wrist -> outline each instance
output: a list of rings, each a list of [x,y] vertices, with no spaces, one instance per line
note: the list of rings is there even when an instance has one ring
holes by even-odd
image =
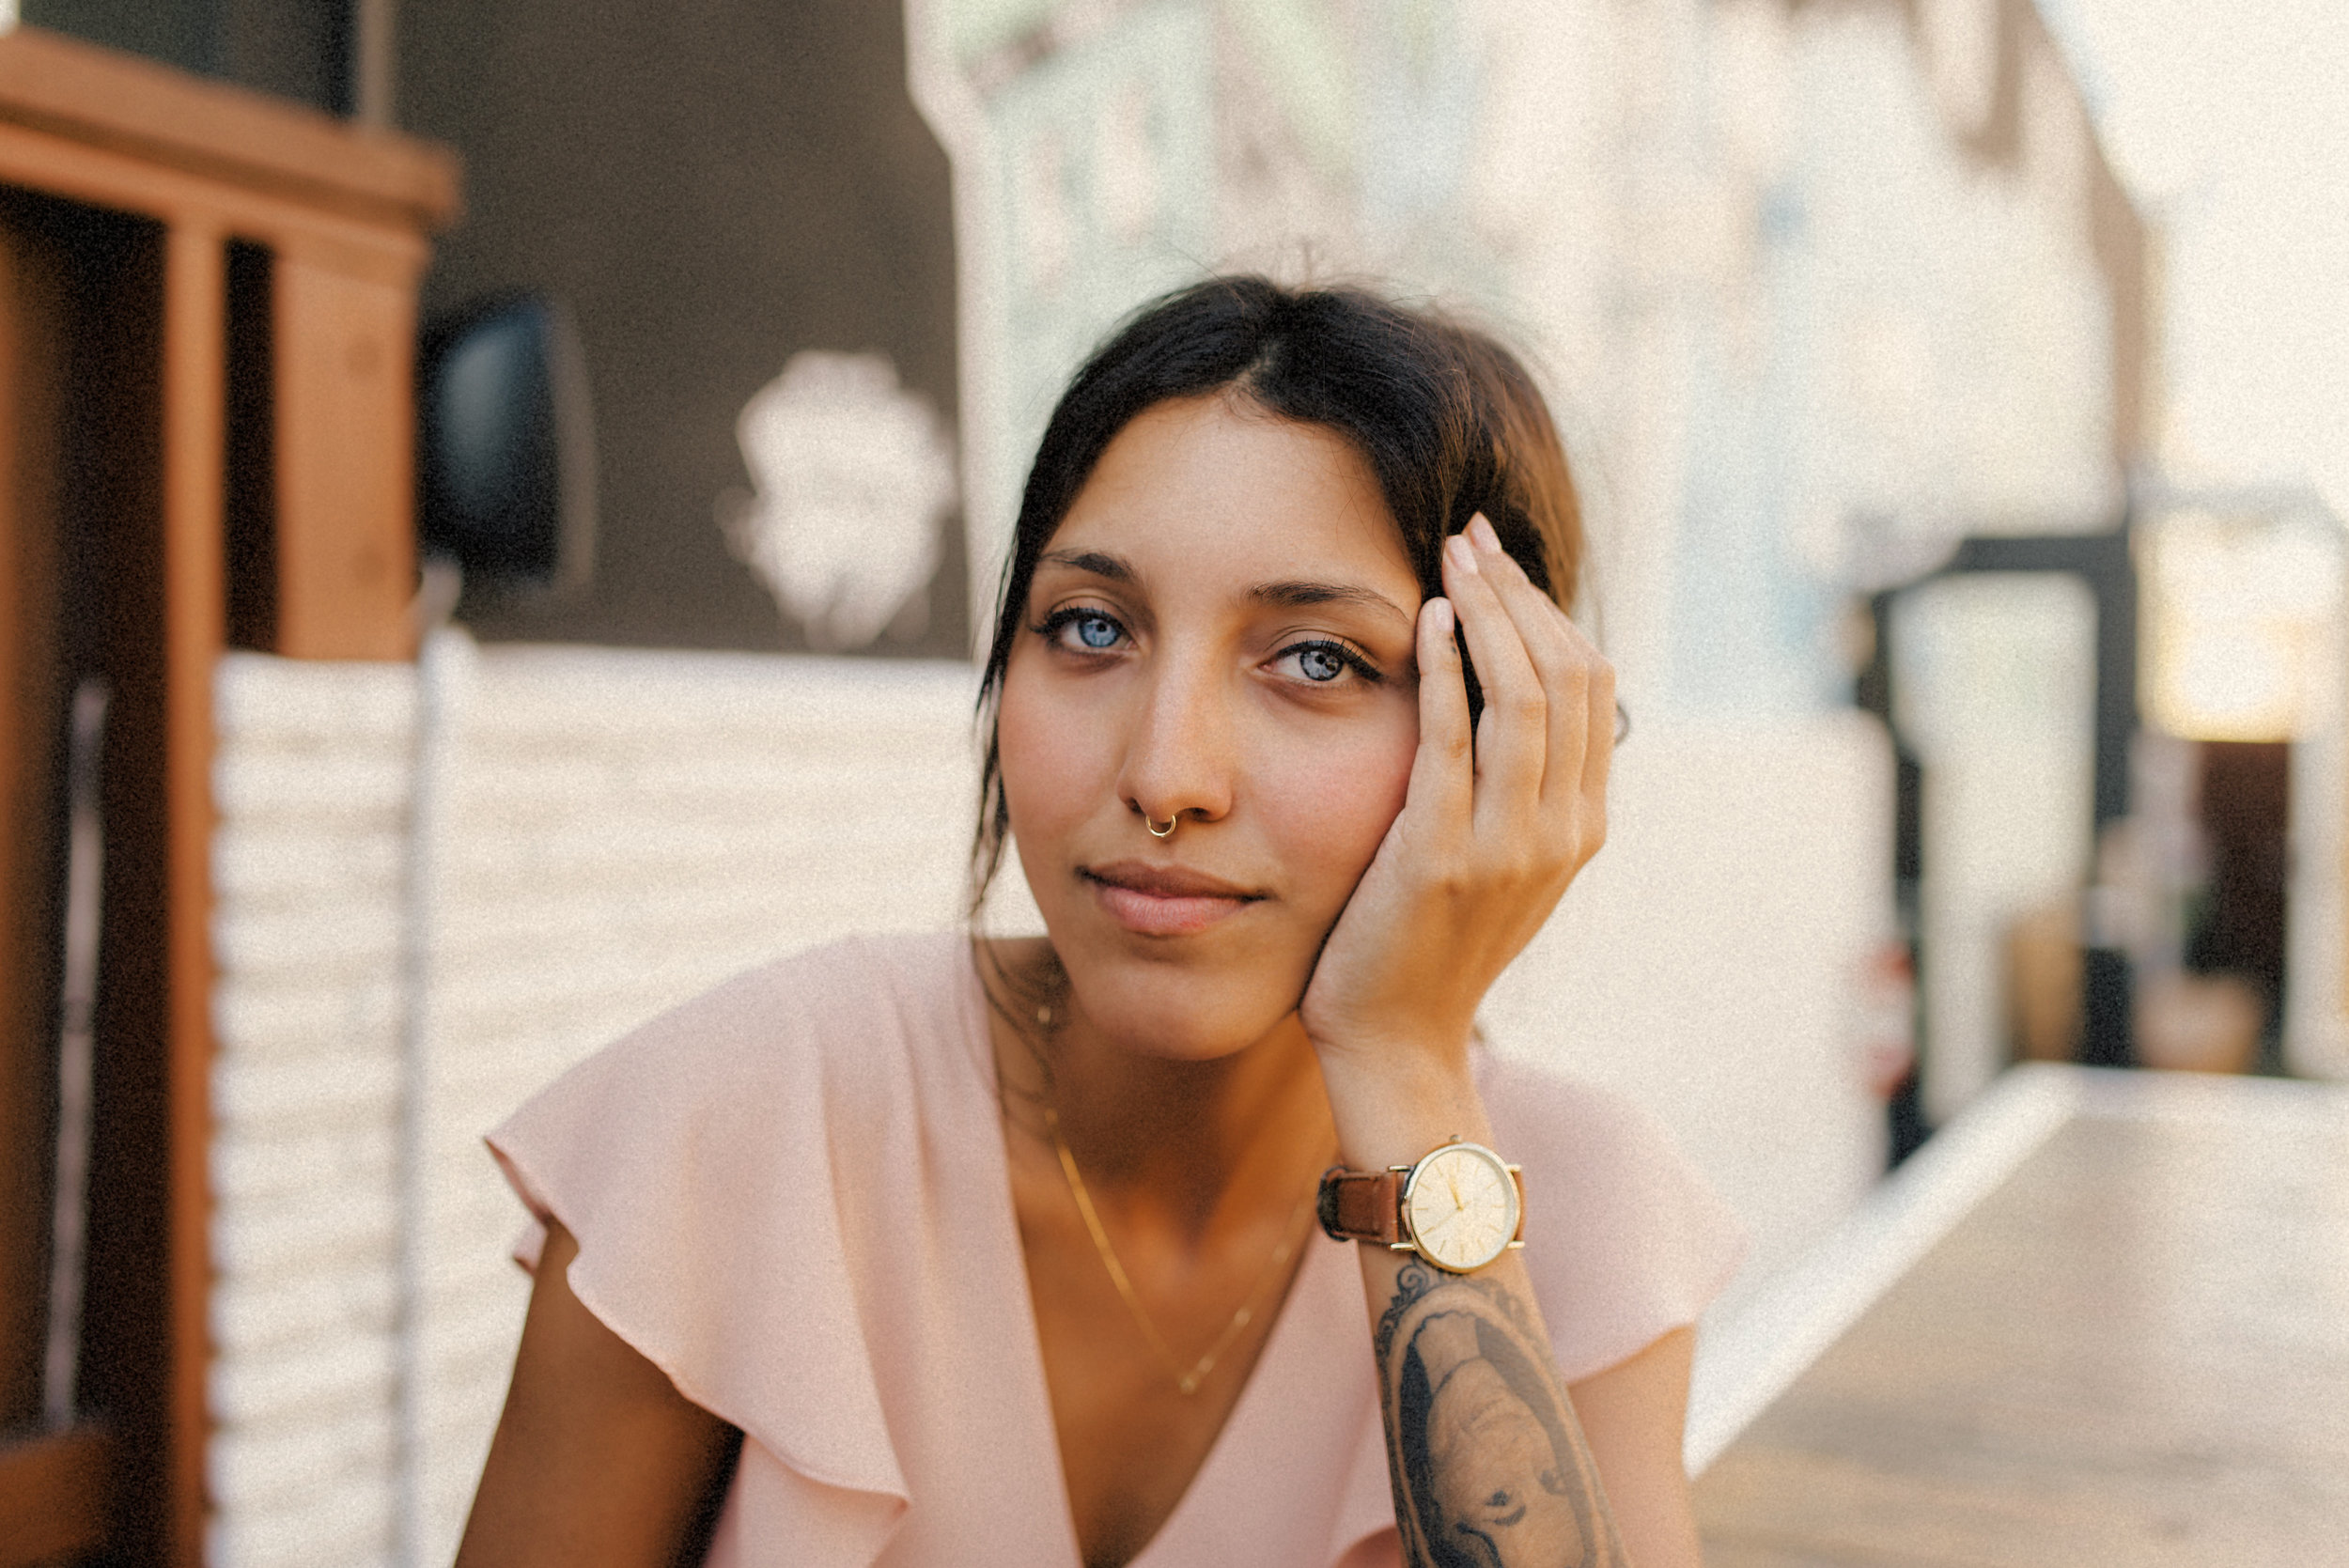
[[[1393,1052],[1376,1064],[1325,1055],[1322,1061],[1325,1086],[1338,1137],[1340,1160],[1352,1169],[1368,1171],[1410,1164],[1455,1137],[1489,1144],[1491,1128],[1464,1050],[1452,1062],[1421,1053]]]

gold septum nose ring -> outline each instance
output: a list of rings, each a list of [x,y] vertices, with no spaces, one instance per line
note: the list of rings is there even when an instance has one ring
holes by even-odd
[[[1156,838],[1164,839],[1172,836],[1179,823],[1179,813],[1170,816],[1162,828],[1144,812],[1145,825],[1149,832]]]

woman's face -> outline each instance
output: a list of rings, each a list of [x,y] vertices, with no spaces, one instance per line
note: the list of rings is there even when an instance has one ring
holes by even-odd
[[[1402,805],[1417,737],[1415,623],[1422,594],[1367,461],[1342,437],[1220,396],[1161,403],[1137,417],[1111,442],[1038,564],[1004,679],[998,721],[1003,787],[1022,864],[1086,1020],[1113,1040],[1158,1056],[1203,1061],[1258,1040],[1298,1004],[1322,943]],[[1165,839],[1147,831],[1143,815],[1180,823]]]

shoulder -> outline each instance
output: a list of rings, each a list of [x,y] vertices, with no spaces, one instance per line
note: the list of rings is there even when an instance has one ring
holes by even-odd
[[[1536,1145],[1548,1154],[1576,1160],[1646,1159],[1672,1152],[1669,1137],[1657,1121],[1625,1094],[1577,1078],[1546,1063],[1488,1048],[1477,1074],[1498,1136]]]
[[[1691,1324],[1727,1283],[1745,1255],[1744,1231],[1728,1206],[1681,1153],[1660,1123],[1627,1097],[1541,1063],[1488,1052],[1478,1074],[1500,1153],[1521,1165],[1526,1206],[1526,1264],[1548,1322],[1562,1370],[1571,1382],[1606,1368],[1636,1353],[1672,1328]]]
[[[862,1025],[909,1022],[956,1000],[968,969],[968,939],[953,931],[846,937],[770,961],[739,975],[657,1017],[618,1044],[641,1043],[643,1048],[688,1048],[697,1040],[719,1048],[749,1036],[817,1039]]]
[[[503,1171],[537,1223],[521,1250],[534,1260],[545,1222],[559,1220],[579,1243],[567,1278],[580,1304],[663,1373],[685,1397],[738,1426],[770,1453],[825,1484],[902,1499],[906,1490],[882,1412],[860,1299],[879,1230],[842,1196],[889,1190],[883,1172],[910,1168],[935,1126],[993,1125],[969,1045],[974,1023],[963,939],[945,935],[845,939],[754,969],[657,1017],[590,1057],[532,1098],[488,1139]]]
[[[1530,1216],[1538,1198],[1583,1222],[1734,1227],[1725,1206],[1656,1118],[1627,1096],[1534,1060],[1489,1051],[1479,1068],[1479,1082],[1501,1154],[1524,1165]]]
[[[540,1219],[552,1212],[580,1233],[583,1210],[604,1197],[664,1188],[675,1201],[768,1185],[826,1146],[854,1146],[878,1120],[920,1113],[921,1086],[956,1081],[938,1067],[967,1069],[973,1006],[964,938],[941,934],[845,939],[747,971],[648,1021],[583,1061],[532,1096],[489,1136],[510,1178]]]
[[[889,1043],[926,1044],[964,1021],[968,945],[960,935],[943,932],[841,939],[749,970],[649,1020],[583,1061],[556,1083],[655,1074],[710,1089],[739,1088],[783,1074],[881,1067],[890,1060]]]

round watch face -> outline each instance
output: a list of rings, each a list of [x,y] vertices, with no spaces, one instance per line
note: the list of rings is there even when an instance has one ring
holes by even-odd
[[[1479,1144],[1459,1141],[1435,1151],[1417,1163],[1406,1190],[1403,1205],[1416,1249],[1427,1261],[1453,1272],[1466,1272],[1490,1263],[1505,1250],[1517,1232],[1520,1213],[1517,1185],[1500,1156]]]

